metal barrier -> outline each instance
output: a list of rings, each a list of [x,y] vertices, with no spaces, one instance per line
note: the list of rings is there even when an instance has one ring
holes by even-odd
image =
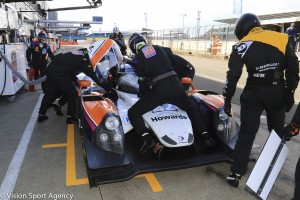
[[[130,35],[134,32],[142,32],[146,37],[150,43],[170,48],[175,51],[183,52],[191,54],[206,54],[210,55],[212,47],[212,36],[213,34],[217,35],[222,43],[218,50],[218,55],[227,56],[231,53],[232,46],[238,41],[234,34],[234,24],[226,24],[224,25],[214,25],[195,27],[178,28],[170,29],[157,30],[149,31],[128,31],[124,32],[125,40],[128,41]]]

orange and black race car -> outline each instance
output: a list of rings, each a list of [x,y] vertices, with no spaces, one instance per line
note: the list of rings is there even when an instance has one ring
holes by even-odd
[[[125,63],[117,44],[112,40],[108,39],[92,43],[90,50],[90,56],[92,64],[100,79],[106,80],[111,90],[107,93],[98,86],[93,85],[89,79],[83,74],[79,75],[79,89],[78,89],[80,112],[80,128],[82,136],[82,142],[90,186],[96,186],[100,184],[108,183],[127,180],[138,174],[150,172],[179,169],[204,165],[221,162],[230,162],[229,156],[236,142],[239,126],[233,117],[228,117],[223,110],[223,106],[224,100],[222,96],[214,92],[205,90],[197,90],[189,78],[182,79],[182,83],[191,84],[191,90],[187,91],[191,99],[197,104],[199,112],[201,112],[209,131],[217,144],[214,148],[207,148],[199,135],[194,134],[191,122],[186,112],[171,104],[163,104],[143,115],[145,123],[151,130],[153,135],[158,143],[164,147],[158,154],[154,151],[142,155],[138,155],[139,148],[142,145],[132,127],[128,118],[127,113],[128,109],[140,98],[137,95],[139,89],[137,81],[138,79],[130,65]]]

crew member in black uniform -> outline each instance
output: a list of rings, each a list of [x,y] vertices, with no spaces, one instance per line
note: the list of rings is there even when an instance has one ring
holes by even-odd
[[[77,92],[74,86],[74,76],[82,72],[91,78],[95,83],[104,88],[106,86],[100,82],[90,63],[90,60],[88,52],[86,48],[72,51],[64,54],[60,54],[56,55],[48,66],[46,71],[47,79],[47,90],[43,98],[39,112],[38,122],[41,122],[47,119],[46,112],[49,106],[57,96],[58,93],[67,98],[68,103],[67,114],[67,123],[78,123],[78,119],[75,117],[76,111],[76,102]]]
[[[235,27],[235,35],[240,41],[233,46],[228,65],[227,79],[223,93],[225,100],[224,108],[227,115],[231,117],[231,100],[235,92],[237,83],[242,73],[244,63],[247,69],[248,75],[246,84],[240,97],[241,109],[241,124],[239,136],[234,150],[233,161],[231,168],[231,174],[226,177],[226,181],[233,187],[238,187],[239,181],[242,175],[246,173],[250,154],[254,140],[260,124],[260,117],[263,111],[266,111],[269,132],[273,128],[281,137],[283,135],[285,112],[288,112],[294,104],[294,92],[297,87],[299,79],[299,65],[297,57],[291,45],[288,41],[288,35],[272,31],[263,30],[257,16],[251,13],[247,13],[242,15],[237,21]]]
[[[28,64],[28,66],[34,70],[34,78],[36,81],[39,77],[39,75],[40,65],[41,49],[39,45],[39,39],[37,38],[33,38],[33,40],[28,48],[27,47],[26,53],[26,57]]]
[[[37,38],[34,38],[34,40],[31,44],[26,51],[26,56],[28,63],[28,65],[34,69],[34,78],[36,81],[39,77],[39,74],[41,77],[45,76],[46,72],[46,66],[48,62],[48,59],[50,56],[51,60],[54,56],[54,55],[51,50],[47,43],[47,38],[46,34],[41,32],[42,33],[39,33]],[[44,86],[42,83],[42,87],[44,91]]]
[[[161,47],[164,49],[168,56],[171,62],[173,68],[179,79],[180,80],[184,77],[188,77],[192,79],[190,80],[193,80],[195,73],[195,69],[193,65],[185,59],[182,57],[173,53],[171,49],[167,47]],[[187,90],[189,89],[190,85],[188,84],[183,84],[184,89]]]
[[[186,111],[193,124],[195,132],[201,134],[205,141],[206,145],[210,146],[214,146],[214,141],[207,132],[206,126],[199,111],[198,113],[196,106],[193,106],[193,102],[189,99],[182,86],[172,67],[172,65],[165,51],[160,46],[152,45],[146,45],[146,40],[140,33],[133,33],[129,40],[129,46],[131,50],[135,55],[133,59],[133,67],[140,80],[139,83],[149,80],[151,83],[151,89],[140,98],[128,111],[128,116],[131,123],[137,133],[144,141],[139,153],[144,153],[155,146],[155,142],[149,130],[145,125],[142,115],[160,105],[167,103],[173,104]]]
[[[118,45],[122,54],[123,55],[127,55],[127,47],[125,43],[123,34],[120,32],[118,27],[114,27],[113,29],[113,33],[114,34],[110,35],[110,39],[113,39]]]
[[[40,63],[39,61],[40,69],[40,76],[42,77],[46,75],[46,67],[48,63],[49,60],[47,59],[53,59],[54,55],[50,47],[47,42],[47,36],[45,32],[40,32],[38,35],[40,47]],[[47,81],[46,82],[42,82],[41,85],[42,88],[44,93],[45,93]]]
[[[300,103],[299,103],[296,111],[291,122],[286,126],[284,132],[286,141],[289,141],[291,137],[295,136],[299,134],[300,126]],[[299,158],[296,167],[295,176],[295,180],[294,197],[291,199],[294,200],[300,200],[300,156]]]

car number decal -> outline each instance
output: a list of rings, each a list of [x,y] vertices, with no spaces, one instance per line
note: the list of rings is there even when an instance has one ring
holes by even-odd
[[[175,105],[169,104],[163,104],[163,105],[156,107],[153,111],[152,109],[152,113],[162,112],[167,111],[178,111],[177,107]]]

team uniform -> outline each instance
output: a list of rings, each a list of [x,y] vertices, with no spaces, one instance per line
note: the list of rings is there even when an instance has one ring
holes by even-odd
[[[234,160],[231,169],[232,172],[240,175],[244,175],[247,169],[247,165],[255,136],[259,128],[261,115],[264,110],[266,111],[268,126],[269,130],[273,129],[281,136],[284,126],[285,110],[294,104],[288,101],[293,97],[293,93],[298,84],[299,78],[299,67],[298,60],[293,50],[289,44],[287,35],[271,31],[264,30],[260,27],[255,27],[233,47],[228,66],[227,79],[223,94],[225,98],[225,102],[230,102],[235,92],[237,83],[242,73],[243,64],[245,64],[248,74],[247,82],[243,91],[240,97],[241,109],[241,126],[239,135],[234,152]]]
[[[47,68],[46,72],[47,78],[47,91],[44,96],[41,105],[39,112],[40,116],[45,116],[47,109],[49,106],[57,96],[59,94],[67,98],[68,106],[67,111],[67,115],[74,117],[76,110],[76,102],[77,92],[74,86],[74,80],[76,75],[82,72],[88,76],[96,83],[100,86],[104,86],[99,80],[91,65],[90,64],[90,60],[88,54],[87,49],[80,49],[74,51],[63,54],[56,55],[51,62]]]

